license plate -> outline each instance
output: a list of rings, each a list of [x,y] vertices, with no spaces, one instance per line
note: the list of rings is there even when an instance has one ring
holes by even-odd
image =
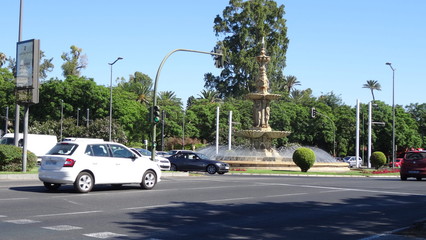
[[[227,167],[226,165],[225,169],[229,169],[228,165]]]
[[[56,161],[51,160],[47,160],[45,163],[45,165],[56,165]]]
[[[419,173],[419,171],[408,171],[408,173],[415,174]]]

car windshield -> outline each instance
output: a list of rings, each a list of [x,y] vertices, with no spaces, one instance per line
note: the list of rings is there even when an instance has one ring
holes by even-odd
[[[405,157],[406,160],[416,160],[425,159],[426,157],[426,152],[408,152]]]
[[[14,143],[14,138],[3,138],[0,140],[0,144],[2,144],[13,145]]]
[[[47,154],[48,155],[72,155],[75,150],[77,149],[78,145],[76,144],[61,143],[54,146]]]

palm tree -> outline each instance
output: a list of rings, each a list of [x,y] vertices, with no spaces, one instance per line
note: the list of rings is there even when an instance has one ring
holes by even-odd
[[[160,91],[158,94],[158,101],[160,101],[164,103],[161,105],[172,105],[181,106],[182,104],[182,103],[181,99],[176,97],[175,92],[171,91]]]
[[[285,77],[285,82],[286,88],[288,93],[292,92],[290,91],[295,87],[293,86],[301,85],[300,81],[297,80],[297,77],[296,77],[292,75],[289,75]]]
[[[365,84],[363,84],[363,88],[369,88],[371,92],[373,98],[373,102],[375,101],[374,92],[374,90],[381,91],[381,87],[380,82],[379,84],[377,80],[367,80],[367,83]]]
[[[201,94],[198,94],[199,98],[197,99],[207,99],[209,103],[213,103],[219,101],[219,95],[216,91],[212,90],[203,90],[202,89]]]

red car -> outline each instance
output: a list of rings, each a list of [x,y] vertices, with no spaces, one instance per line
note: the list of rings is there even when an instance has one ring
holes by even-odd
[[[407,178],[412,177],[417,179],[419,181],[423,179],[421,178],[426,178],[426,151],[410,151],[405,154],[401,167],[400,174],[400,179],[403,180],[407,180]]]
[[[395,163],[395,167],[401,167],[403,160],[403,158],[396,158]],[[389,165],[389,167],[393,167],[393,162],[390,162]]]

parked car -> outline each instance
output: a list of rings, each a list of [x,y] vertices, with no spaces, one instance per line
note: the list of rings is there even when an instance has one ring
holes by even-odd
[[[41,161],[41,156],[45,155],[57,142],[57,140],[56,136],[52,135],[34,134],[28,134],[27,145],[27,150],[28,150],[34,153],[37,157],[37,163],[39,164]],[[6,133],[0,140],[0,144],[3,144],[14,145],[14,133]],[[19,132],[18,137],[19,137],[18,144],[19,147],[23,147],[23,134]]]
[[[213,174],[217,173],[222,174],[229,172],[229,164],[219,161],[209,159],[205,154],[198,153],[191,151],[182,150],[177,153],[169,157],[168,158],[171,163],[171,171],[199,171],[208,172],[209,174]]]
[[[156,155],[155,161],[162,171],[163,170],[170,170],[170,165],[171,167],[170,161],[166,158],[159,155]],[[145,149],[139,148],[133,148],[131,149],[137,152],[135,153],[142,155],[140,156],[148,157],[150,160],[152,155],[151,151]]]
[[[403,160],[403,158],[396,158],[395,163],[395,167],[401,167]],[[393,161],[389,162],[389,167],[393,167],[393,162],[391,162]]]
[[[402,162],[402,163],[400,171],[400,179],[403,180],[407,180],[407,178],[411,177],[415,178],[420,181],[421,179],[426,177],[426,151],[410,151],[405,154],[403,161]]]
[[[145,158],[140,157],[134,153],[128,148],[121,144],[112,142],[100,142],[80,141],[76,140],[57,143],[46,155],[42,156],[42,161],[39,170],[39,178],[47,189],[51,190],[55,190],[64,184],[73,184],[75,189],[79,192],[84,193],[90,192],[95,184],[110,184],[116,187],[125,184],[139,183],[143,189],[152,189],[157,183],[161,181],[161,171],[156,163]]]
[[[357,165],[356,156],[348,156],[343,158],[343,161],[348,163],[349,165],[349,167],[354,167],[363,165],[362,164],[362,158],[360,157],[358,157],[358,163]]]

